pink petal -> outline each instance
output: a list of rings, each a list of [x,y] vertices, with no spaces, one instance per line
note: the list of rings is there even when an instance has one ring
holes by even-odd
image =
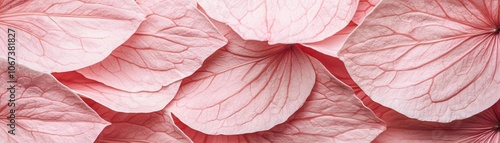
[[[303,0],[282,1],[268,0],[234,0],[230,1],[220,0],[199,0],[199,4],[207,13],[211,18],[227,24],[246,40],[269,41],[269,44],[284,43],[308,43],[317,42],[331,36],[339,31],[347,25],[353,16],[356,10],[358,4],[358,0],[321,0],[317,1]]]
[[[381,0],[360,0],[355,14],[353,18],[352,19],[353,22],[357,24],[361,24],[362,20],[363,21],[367,14],[369,14],[373,9]]]
[[[28,68],[23,65],[15,64],[16,71],[13,78],[7,78],[9,75],[6,69],[1,71],[0,86],[5,89],[14,86],[14,89],[2,90],[0,97],[0,114],[1,118],[0,123],[4,126],[0,128],[0,138],[1,142],[18,142],[22,143],[35,141],[40,142],[93,142],[104,127],[110,124],[101,118],[90,108],[74,93],[54,79],[51,75]],[[9,65],[5,59],[0,58],[0,68],[5,69]],[[6,81],[17,81],[17,83],[9,83]],[[14,126],[13,130],[14,136],[10,132]],[[7,125],[13,123],[12,125]]]
[[[355,23],[351,22],[345,28],[338,32],[336,34],[321,41],[312,43],[303,43],[302,45],[313,49],[327,55],[335,57],[338,57],[338,52],[339,52],[348,36],[357,26]]]
[[[133,1],[113,0],[100,1],[80,0],[57,0],[45,1],[41,0],[29,1],[20,1],[8,0],[0,2],[0,28],[6,33],[8,27],[16,30],[16,51],[19,63],[23,64],[38,71],[51,72],[59,72],[75,70],[94,64],[102,60],[121,44],[127,40],[136,30],[144,18],[143,12],[137,4]],[[8,34],[0,34],[0,40],[6,42]],[[1,48],[0,52],[2,56],[7,55],[7,48]]]
[[[190,139],[179,129],[174,125],[172,118],[170,114],[163,111],[164,110],[160,111],[151,113],[138,113],[134,114],[130,113],[119,113],[111,110],[89,99],[84,99],[84,101],[96,111],[102,117],[106,120],[112,123],[112,125],[105,128],[104,129],[95,142],[155,142],[190,143]]]
[[[77,71],[86,77],[103,83],[109,86],[122,90],[131,92],[146,91],[156,91],[165,86],[170,85],[194,73],[201,65],[206,58],[218,49],[226,44],[227,40],[223,37],[206,17],[206,16],[196,9],[195,4],[184,0],[139,0],[138,3],[148,15],[146,21],[143,22],[136,33],[125,43],[117,49],[108,57],[99,63]]]
[[[326,55],[310,48],[309,48],[302,46],[301,49],[303,52],[313,57],[322,63],[322,64],[332,75],[345,84],[354,89],[355,93],[357,91],[355,90],[360,90],[358,85],[354,82],[348,73],[343,62],[339,59],[328,55]]]
[[[426,142],[489,142],[500,142],[500,134],[498,127],[500,124],[500,101],[488,109],[478,114],[463,120],[458,120],[448,123],[427,122],[409,118],[395,111],[380,105],[372,101],[367,96],[364,101],[382,120],[386,121],[388,126],[386,131],[385,131],[376,138],[374,142],[381,142],[379,143],[392,142],[419,143]]]
[[[174,83],[168,86],[166,86],[157,91],[147,92],[149,91],[135,92],[131,92],[125,91],[111,87],[105,85],[99,82],[86,78],[82,75],[78,73],[73,71],[74,72],[58,73],[53,73],[54,76],[62,83],[68,87],[81,95],[96,101],[115,111],[129,113],[141,113],[158,111],[164,108],[173,98],[177,92],[180,85],[180,81]]]
[[[316,82],[312,92],[308,99],[301,108],[284,123],[278,125],[269,130],[241,135],[223,136],[225,135],[207,135],[192,129],[180,122],[176,124],[196,143],[244,143],[248,142],[263,143],[272,142],[281,143],[310,142],[314,143],[341,142],[370,142],[385,129],[384,123],[375,116],[370,110],[363,106],[359,100],[354,95],[351,89],[340,82],[330,74],[318,61],[313,59],[313,61],[316,71]]]
[[[228,45],[218,51],[205,62],[203,67],[191,76],[183,80],[181,87],[172,104],[172,111],[179,119],[195,129],[208,134],[239,134],[267,130],[278,124],[282,123],[297,110],[301,107],[310,93],[314,84],[314,70],[307,56],[293,45],[269,45],[265,42],[247,41],[242,39],[228,27],[222,24],[216,24],[229,41]]]
[[[359,27],[351,34],[339,55],[344,62],[354,81],[376,102],[393,109],[411,118],[428,121],[449,122],[454,120],[467,118],[486,109],[495,103],[500,97],[499,93],[500,70],[496,70],[498,59],[498,35],[494,31],[498,22],[498,4],[491,1],[484,1],[449,0],[426,2],[407,0],[381,2]]]

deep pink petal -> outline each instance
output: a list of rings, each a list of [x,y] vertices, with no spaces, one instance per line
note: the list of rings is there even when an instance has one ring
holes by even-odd
[[[199,0],[199,4],[207,13],[211,18],[227,24],[239,34],[244,39],[248,40],[269,41],[270,44],[283,43],[306,43],[317,42],[331,36],[341,30],[349,23],[355,12],[358,4],[358,0],[320,0],[316,1],[304,0],[278,1],[272,0],[233,0],[229,1],[221,0]]]
[[[339,81],[330,74],[318,61],[313,59],[314,66],[316,70],[316,82],[313,91],[303,106],[284,123],[278,125],[269,130],[241,135],[223,136],[225,135],[207,135],[192,129],[180,122],[176,124],[196,143],[270,143],[319,142],[370,142],[385,129],[385,124],[374,115],[368,108],[364,107],[354,94],[350,88]]]
[[[373,9],[381,0],[360,0],[355,14],[353,18],[352,19],[353,22],[357,24],[361,24],[362,20],[363,21],[367,14],[369,14]]]
[[[338,32],[334,35],[327,38],[321,41],[312,43],[303,43],[302,45],[313,49],[327,55],[335,57],[338,57],[338,52],[339,52],[348,36],[357,26],[354,22],[350,22],[345,28]]]
[[[56,73],[52,74],[62,83],[79,94],[86,97],[94,100],[98,102],[115,111],[127,113],[141,113],[158,111],[162,109],[173,99],[179,88],[181,82],[179,81],[164,87],[157,91],[151,91],[131,92],[125,91],[108,86],[96,81],[86,78],[82,75],[78,73],[73,71],[74,72]]]
[[[121,90],[133,92],[142,91],[156,91],[163,87],[174,83],[194,73],[201,65],[206,58],[218,49],[226,44],[227,40],[221,35],[209,20],[201,12],[197,10],[195,4],[184,0],[139,0],[138,3],[148,15],[146,21],[143,22],[136,33],[125,43],[115,50],[111,55],[101,62],[77,71],[86,77],[103,83],[107,85]]]
[[[500,47],[498,43],[499,35],[493,31],[499,23],[498,14],[498,1],[485,1],[447,0],[426,2],[407,0],[381,2],[359,27],[351,34],[339,55],[344,62],[354,81],[376,102],[393,109],[409,117],[427,121],[449,122],[454,120],[467,118],[486,109],[495,103],[500,97],[497,93],[500,89],[500,72],[497,68],[499,62],[498,51]]]
[[[49,1],[39,0],[25,0],[21,1],[13,0],[5,0],[0,2],[0,27],[3,33],[8,33],[7,28],[13,28],[16,32],[16,55],[19,62],[29,67],[39,71],[50,72],[59,72],[75,70],[94,64],[102,60],[106,57],[116,48],[127,40],[137,29],[140,23],[144,20],[144,16],[143,12],[137,4],[130,0],[125,1],[121,0],[108,0],[104,1],[86,0],[53,0]],[[1,45],[7,45],[7,34],[0,34]],[[7,48],[0,48],[1,57],[7,56]]]
[[[0,123],[4,126],[0,128],[0,142],[16,142],[23,143],[36,141],[39,142],[66,142],[70,143],[87,142],[92,142],[96,139],[98,135],[109,123],[101,118],[74,93],[56,80],[50,74],[42,73],[19,64],[15,65],[16,71],[13,79],[8,78],[9,75],[5,67],[9,66],[6,59],[0,58],[0,67],[2,67],[0,82],[0,86],[4,88],[0,97],[0,114],[1,118]],[[14,135],[9,134],[11,119],[13,119],[8,117],[14,117]],[[7,83],[14,79],[18,83]],[[14,89],[5,89],[10,87],[14,85]],[[14,92],[13,97],[10,92]],[[12,110],[15,113],[11,114]]]
[[[218,28],[226,37],[229,41],[228,45],[218,51],[205,62],[203,67],[191,76],[183,80],[181,87],[172,104],[172,113],[189,126],[208,134],[239,134],[267,130],[276,125],[282,123],[297,110],[302,106],[311,91],[314,84],[314,70],[307,55],[293,45],[269,45],[265,42],[247,41],[242,39],[228,27],[218,23]]]
[[[108,121],[112,123],[112,125],[106,127],[98,137],[95,142],[98,143],[121,142],[157,142],[180,143],[191,143],[190,139],[179,129],[175,125],[170,114],[163,111],[164,110],[151,113],[122,113],[116,112],[89,99],[84,99],[85,102],[91,107],[103,118]]]

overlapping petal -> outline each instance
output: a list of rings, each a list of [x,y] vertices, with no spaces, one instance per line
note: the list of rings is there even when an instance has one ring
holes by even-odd
[[[461,120],[457,120],[449,123],[443,123],[420,121],[415,119],[411,119],[393,110],[380,105],[370,100],[371,99],[362,93],[358,95],[364,99],[363,102],[369,107],[383,120],[387,123],[387,129],[373,141],[377,143],[394,142],[421,143],[452,142],[500,142],[500,134],[499,130],[500,120],[500,103],[498,102],[486,110],[469,118]]]
[[[271,44],[283,43],[287,44],[300,43],[308,43],[317,42],[333,35],[345,27],[351,20],[356,11],[358,4],[358,0],[316,0],[318,1],[304,0],[281,1],[275,0],[234,0],[230,1],[220,0],[199,0],[198,3],[207,13],[212,18],[216,20],[227,24],[239,34],[244,39],[248,40],[267,41]]]
[[[189,1],[181,0],[138,0],[137,2],[147,14],[146,20],[142,23],[137,31],[128,41],[112,52],[110,56],[96,64],[77,71],[86,77],[103,83],[117,89],[130,92],[147,91],[157,91],[166,86],[171,86],[180,80],[194,73],[208,56],[227,43],[227,41],[201,12],[197,10],[195,4]]]
[[[2,32],[7,33],[7,29],[12,27],[16,32],[16,53],[19,62],[36,70],[46,72],[61,72],[79,69],[96,63],[102,60],[106,57],[115,49],[129,38],[137,29],[140,23],[144,20],[144,13],[134,1],[110,0],[103,1],[87,0],[54,0],[50,1],[40,0],[5,0],[0,2],[0,28]],[[0,39],[3,45],[7,45],[7,34],[0,34]],[[7,56],[7,48],[0,48],[1,57]]]
[[[305,46],[332,57],[338,57],[338,53],[342,47],[344,45],[345,41],[349,35],[358,25],[352,22],[350,22],[346,27],[333,35],[321,41],[312,43],[303,43],[301,44]]]
[[[360,89],[358,85],[354,82],[347,71],[347,70],[343,62],[339,59],[320,52],[316,50],[304,46],[300,46],[301,50],[305,53],[321,62],[324,67],[336,78],[348,86],[352,88],[355,92]]]
[[[488,108],[496,102],[500,97],[497,93],[500,88],[499,84],[500,78],[498,67],[499,34],[496,32],[499,21],[499,0],[478,0],[474,1],[460,0],[420,1],[402,0],[400,1],[382,1],[348,39],[339,55],[345,63],[348,70],[354,80],[373,100],[412,118],[428,121],[449,122],[454,120],[467,118]]]
[[[355,14],[353,18],[352,19],[353,22],[357,24],[361,24],[362,20],[363,21],[367,14],[369,14],[373,9],[381,0],[360,0]]]
[[[55,80],[50,74],[42,73],[22,65],[16,64],[16,71],[14,74],[14,78],[10,79],[10,75],[6,69],[9,65],[6,59],[0,58],[0,67],[2,67],[0,82],[0,86],[8,89],[4,90],[0,96],[0,114],[2,118],[0,122],[3,126],[1,129],[0,138],[1,142],[23,143],[36,141],[41,142],[65,142],[69,143],[88,142],[92,142],[96,139],[98,135],[109,123],[104,120],[88,106],[74,93],[69,89]],[[17,83],[6,82],[9,81],[17,81]],[[14,135],[8,133],[11,129]]]
[[[62,83],[74,91],[81,95],[96,101],[97,102],[106,106],[106,107],[118,112],[131,113],[145,113],[158,111],[162,109],[173,99],[179,88],[181,82],[179,81],[164,87],[157,91],[147,91],[131,92],[125,91],[108,86],[94,80],[89,79],[77,72],[73,71],[74,72],[56,73],[52,74]]]
[[[180,122],[175,123],[196,143],[271,143],[294,142],[370,142],[380,133],[385,129],[385,124],[379,119],[355,97],[351,89],[332,76],[317,60],[313,59],[312,60],[316,73],[316,81],[312,92],[302,107],[284,123],[278,125],[269,130],[260,132],[229,136],[221,135],[207,135],[192,129]]]
[[[105,128],[96,140],[96,142],[100,143],[109,142],[158,142],[181,143],[191,143],[190,139],[179,129],[175,125],[170,114],[163,111],[164,110],[160,111],[151,113],[122,113],[116,112],[97,103],[93,101],[88,99],[83,100],[90,106],[103,118],[113,124]]]
[[[269,45],[265,42],[247,41],[242,39],[228,27],[217,23],[219,29],[229,41],[228,45],[218,51],[205,62],[203,67],[190,77],[184,79],[179,92],[172,103],[172,113],[189,126],[208,134],[239,134],[267,130],[278,124],[283,123],[291,115],[302,106],[309,95],[314,84],[314,70],[308,57],[298,48],[293,45]]]

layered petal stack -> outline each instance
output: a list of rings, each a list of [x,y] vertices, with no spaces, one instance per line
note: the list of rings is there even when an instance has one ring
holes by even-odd
[[[500,75],[499,71],[500,0],[217,0],[5,0],[0,2],[0,39],[0,85],[2,89],[0,97],[1,130],[0,143],[15,142],[70,143],[103,142],[248,143],[302,143],[373,142],[377,143],[422,142],[500,142]]]

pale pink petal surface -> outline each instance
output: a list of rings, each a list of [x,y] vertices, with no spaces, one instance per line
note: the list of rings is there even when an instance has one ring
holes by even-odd
[[[343,62],[339,59],[325,54],[304,46],[302,46],[301,49],[303,52],[313,57],[322,63],[322,64],[332,75],[345,84],[354,89],[355,93],[359,87],[352,79],[348,73]]]
[[[270,0],[199,0],[198,3],[207,13],[212,18],[216,20],[227,24],[239,34],[244,39],[248,40],[267,41],[271,44],[282,43],[306,43],[317,42],[333,35],[345,27],[351,20],[356,10],[358,4],[358,0],[319,0],[315,1],[307,0],[290,0],[286,1]]]
[[[219,50],[206,61],[203,67],[191,76],[183,80],[181,87],[172,104],[172,113],[189,126],[208,134],[239,134],[267,130],[278,124],[282,123],[297,110],[301,107],[309,95],[314,84],[314,70],[307,55],[293,45],[269,45],[265,42],[247,41],[242,39],[228,27],[218,23],[216,25],[229,41],[228,45]]]
[[[112,125],[106,127],[99,135],[95,142],[98,143],[127,142],[152,142],[173,143],[190,143],[191,141],[180,129],[176,127],[170,114],[163,111],[164,110],[160,111],[151,113],[122,113],[116,112],[89,99],[84,99],[85,102],[91,107],[103,118],[108,121],[112,123]]]
[[[375,114],[378,117],[387,123],[387,129],[378,136],[373,142],[376,143],[389,143],[394,142],[417,143],[454,142],[499,142],[500,131],[496,130],[493,128],[500,124],[500,108],[500,104],[498,103],[492,107],[483,112],[466,119],[454,121],[450,123],[441,123],[421,121],[415,119],[411,119],[389,108],[383,106],[371,100],[355,83],[348,79],[348,76],[341,81],[353,84],[348,85],[354,89],[355,94],[362,100],[364,105],[371,109]],[[347,74],[347,71],[336,66],[336,75],[343,75]]]
[[[156,91],[163,87],[174,83],[194,73],[208,56],[227,43],[227,41],[201,12],[197,10],[195,4],[184,0],[138,0],[137,2],[147,14],[146,21],[143,22],[136,33],[125,43],[115,50],[111,55],[101,62],[77,71],[86,77],[103,83],[107,85],[121,90],[133,92],[142,91]]]
[[[500,142],[499,137],[500,133],[497,129],[496,132],[493,128],[500,124],[500,105],[499,103],[479,114],[463,120],[454,121],[450,123],[440,123],[420,121],[415,119],[411,119],[393,110],[374,102],[351,80],[344,68],[338,66],[338,62],[330,59],[332,64],[325,64],[325,66],[335,67],[334,75],[342,79],[343,82],[348,84],[354,91],[358,98],[362,100],[364,105],[371,109],[375,114],[378,117],[387,123],[387,129],[378,136],[373,142],[376,143],[385,143],[398,142],[413,143],[458,142]],[[315,57],[320,57],[324,60],[329,59],[316,54]],[[311,52],[305,52],[311,55]]]
[[[499,92],[500,72],[497,68],[499,61],[499,35],[495,30],[499,24],[499,1],[495,0],[474,1],[460,0],[421,1],[401,0],[399,1],[382,1],[356,30],[351,34],[339,55],[344,62],[354,81],[376,102],[393,109],[409,117],[427,121],[449,122],[454,120],[467,118],[484,110],[492,105],[500,98]]]
[[[13,28],[16,32],[16,55],[19,62],[36,70],[47,72],[59,72],[75,70],[94,64],[102,60],[106,57],[116,48],[127,40],[137,29],[140,23],[144,20],[144,16],[143,12],[137,4],[130,0],[108,0],[104,1],[86,0],[53,0],[49,1],[43,0],[5,0],[0,2],[0,27],[4,33],[7,33],[7,28]],[[0,38],[2,45],[7,45],[7,34],[0,34]],[[7,48],[0,48],[1,57],[7,55]]]
[[[345,41],[349,35],[357,26],[355,23],[351,22],[345,28],[338,32],[336,34],[321,41],[312,43],[303,43],[301,44],[305,46],[313,49],[327,55],[335,57],[338,57],[338,53],[342,47],[345,42]]]
[[[367,14],[369,14],[373,9],[381,0],[359,0],[359,4],[357,8],[356,12],[353,18],[352,19],[353,22],[357,24],[361,24],[362,20],[363,21]]]
[[[87,142],[93,142],[99,134],[109,123],[104,120],[88,106],[74,93],[68,88],[56,81],[56,79],[49,74],[39,72],[18,64],[14,65],[17,67],[14,80],[18,80],[15,84],[6,83],[10,80],[6,68],[8,65],[6,60],[0,57],[0,67],[2,67],[0,82],[0,87],[9,88],[12,84],[16,90],[4,89],[0,96],[0,114],[2,118],[0,122],[3,126],[0,130],[0,142],[16,142],[23,143],[36,141],[39,142],[64,142],[68,143]],[[12,129],[7,124],[11,123],[8,117],[12,115],[15,116],[15,125],[14,136],[7,132]],[[14,91],[14,99],[11,98],[11,91]],[[11,114],[11,110],[14,109],[14,114]],[[8,107],[8,102],[12,105]]]
[[[380,105],[370,100],[371,99],[362,93],[358,95],[363,98],[363,102],[369,107],[383,120],[387,123],[387,129],[375,139],[374,143],[400,142],[411,143],[436,143],[469,142],[492,142],[490,143],[500,142],[500,104],[498,102],[486,110],[478,114],[466,119],[458,120],[448,123],[443,123],[420,121],[415,119],[411,119],[395,111]]]
[[[181,82],[179,81],[164,87],[157,91],[151,91],[131,92],[125,91],[108,86],[96,81],[86,78],[82,75],[78,73],[73,71],[74,72],[56,73],[52,74],[62,83],[79,94],[86,97],[96,101],[115,111],[129,113],[141,113],[158,111],[162,109],[173,99],[179,88]]]
[[[259,132],[240,135],[225,136],[223,135],[207,135],[192,129],[179,122],[176,124],[196,143],[287,143],[309,142],[313,143],[342,142],[370,142],[379,134],[385,130],[385,124],[380,120],[367,108],[363,106],[359,99],[357,99],[351,89],[336,79],[316,60],[312,59],[316,70],[316,82],[312,92],[302,107],[284,123],[278,125],[269,130]]]

